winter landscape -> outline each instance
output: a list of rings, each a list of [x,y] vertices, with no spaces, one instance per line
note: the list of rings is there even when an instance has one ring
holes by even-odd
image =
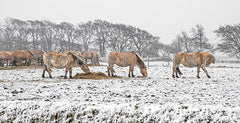
[[[201,79],[196,78],[196,68],[192,68],[180,67],[184,75],[177,79],[171,78],[172,70],[171,63],[168,67],[164,66],[165,62],[150,62],[148,69],[148,78],[137,77],[133,78],[128,78],[128,67],[124,68],[115,66],[115,70],[118,76],[124,77],[120,79],[90,80],[78,79],[64,79],[60,76],[64,74],[64,69],[53,69],[52,72],[53,79],[41,77],[42,72],[42,68],[34,69],[26,69],[0,70],[1,79],[0,88],[0,121],[5,122],[12,121],[16,122],[20,121],[27,122],[69,122],[73,121],[90,122],[236,122],[240,120],[240,84],[239,82],[240,74],[239,64],[229,63],[216,63],[206,68],[212,77],[208,79],[202,70],[200,74]],[[103,66],[90,66],[91,72],[102,72],[107,74],[107,64],[103,63]],[[73,68],[73,76],[77,73],[82,73],[81,68]],[[141,76],[139,68],[135,66],[135,71],[136,76]]]
[[[90,123],[212,123],[225,123],[240,122],[240,31],[239,0],[127,0],[0,0],[0,123],[63,123]],[[107,76],[115,72],[117,76]]]

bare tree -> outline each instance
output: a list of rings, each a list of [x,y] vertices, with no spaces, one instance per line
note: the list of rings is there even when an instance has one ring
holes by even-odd
[[[189,35],[184,31],[182,31],[180,35],[177,36],[177,39],[180,44],[182,47],[181,49],[186,52],[188,53],[192,53],[194,50],[194,49],[191,37],[189,37]]]
[[[131,38],[131,39],[133,42],[134,47],[136,48],[136,52],[141,56],[143,56],[144,49],[145,51],[146,49],[147,48],[149,43],[150,43],[150,41],[153,36],[147,32],[138,28],[134,28]]]
[[[68,44],[68,50],[73,50],[73,47],[74,41],[76,38],[75,32],[75,28],[73,24],[67,22],[63,22],[59,25],[57,26],[60,26],[60,30],[61,28],[63,33],[64,39],[67,43],[68,41],[67,46]]]
[[[99,49],[100,53],[101,56],[105,56],[106,54],[106,50],[105,52],[106,46],[106,44],[108,40],[109,35],[109,31],[110,23],[109,23],[105,21],[100,20],[96,20],[95,22],[94,20],[94,26],[96,41],[95,43],[99,45]]]
[[[204,29],[200,24],[198,24],[194,27],[196,28],[192,28],[192,42],[195,48],[196,49],[198,49],[195,51],[200,51],[209,50],[213,48],[213,47],[212,45],[208,43],[208,38],[205,36]]]
[[[232,25],[220,26],[217,30],[213,31],[216,33],[217,37],[221,39],[221,42],[217,45],[217,49],[231,56],[234,56],[238,58],[239,60],[240,56],[240,24],[236,25]]]
[[[110,29],[109,43],[108,44],[109,48],[113,51],[123,52],[128,49],[127,48],[127,47],[131,38],[131,34],[130,31],[131,33],[130,29],[132,29],[122,24],[113,24]]]
[[[78,39],[78,40],[82,40],[77,42],[82,43],[83,43],[83,47],[85,51],[88,51],[89,50],[89,46],[91,46],[92,45],[94,41],[93,42],[94,34],[94,30],[93,26],[94,26],[92,21],[88,21],[87,23],[79,24],[77,29],[76,32]]]

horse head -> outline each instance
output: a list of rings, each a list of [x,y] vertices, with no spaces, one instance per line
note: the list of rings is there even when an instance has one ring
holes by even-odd
[[[144,66],[140,66],[140,71],[144,77],[147,77],[147,68],[144,64]]]
[[[83,60],[83,58],[76,53],[74,52],[70,52],[75,60],[76,60],[77,65],[81,67],[81,68],[85,73],[89,73],[90,72],[90,68],[89,70],[87,63]]]

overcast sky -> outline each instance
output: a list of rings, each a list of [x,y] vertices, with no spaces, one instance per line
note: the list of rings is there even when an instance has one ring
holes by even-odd
[[[212,32],[221,25],[232,24],[240,24],[240,0],[0,0],[0,21],[3,21],[6,17],[11,17],[23,20],[49,20],[58,23],[65,21],[76,24],[90,20],[100,19],[115,23],[120,23],[135,26],[147,31],[152,34],[161,38],[160,41],[166,44],[170,44],[183,29],[188,32],[197,24],[201,24],[205,29],[206,34],[210,41],[210,43],[216,43],[216,35]]]

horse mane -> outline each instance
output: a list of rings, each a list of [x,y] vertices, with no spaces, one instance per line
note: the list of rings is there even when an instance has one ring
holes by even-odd
[[[140,65],[140,66],[145,67],[145,65],[141,58],[140,57],[135,51],[131,51],[130,53],[134,53],[137,58],[137,60]]]
[[[30,50],[26,50],[33,56],[36,55]]]
[[[73,52],[68,52],[68,54],[71,54],[74,60],[76,61],[80,60],[84,65],[83,59],[82,61],[82,58],[80,58],[77,56],[78,55]]]

